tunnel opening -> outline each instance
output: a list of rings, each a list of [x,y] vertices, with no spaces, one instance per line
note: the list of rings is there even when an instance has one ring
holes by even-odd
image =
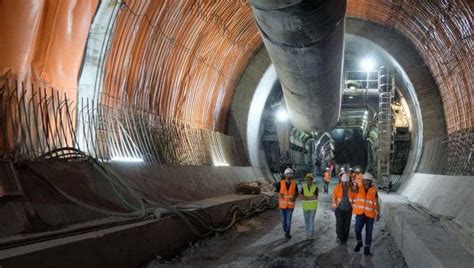
[[[279,178],[286,167],[292,167],[298,176],[302,177],[307,173],[313,173],[320,176],[325,167],[336,164],[338,170],[343,166],[346,170],[357,168],[377,175],[383,183],[396,184],[405,170],[410,155],[421,149],[415,147],[422,145],[413,140],[421,134],[413,133],[413,124],[421,124],[421,119],[415,122],[410,112],[420,113],[420,109],[414,101],[407,100],[404,95],[416,95],[412,87],[406,86],[411,84],[407,77],[402,75],[404,71],[396,68],[394,59],[382,48],[366,39],[352,35],[346,33],[341,111],[339,122],[335,128],[327,132],[306,132],[293,127],[286,116],[286,108],[281,87],[278,80],[265,83],[270,89],[262,114],[261,125],[261,141],[266,163],[275,178]],[[388,102],[388,108],[381,107],[385,100],[380,92],[382,75],[380,68],[387,68],[391,90]],[[388,173],[380,174],[380,159],[383,153],[388,154]],[[388,148],[382,153],[380,136],[382,131],[389,132],[389,136],[385,135],[382,139],[389,139]],[[380,118],[384,115],[382,109],[389,109],[390,117],[386,119]],[[389,129],[381,129],[388,119]],[[383,182],[381,176],[387,176]]]

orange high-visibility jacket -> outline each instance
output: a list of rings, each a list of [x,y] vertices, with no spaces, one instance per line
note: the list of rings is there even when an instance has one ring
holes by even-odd
[[[366,192],[364,187],[360,187],[353,204],[353,214],[360,215],[366,214],[364,215],[368,217],[371,218],[375,218],[377,214],[376,208],[376,201],[378,197],[377,193],[377,189],[373,186],[372,185]]]
[[[323,175],[324,181],[329,182],[330,182],[330,177],[329,172],[326,171],[326,173],[325,171]]]
[[[291,180],[289,189],[287,189],[285,180],[281,180],[280,184],[279,201],[279,208],[284,209],[291,208],[289,209],[295,208],[295,200],[291,201],[289,197],[294,198],[294,197],[296,193],[296,184],[294,180]]]
[[[342,183],[340,183],[334,188],[332,196],[332,206],[333,208],[337,208],[339,204],[342,200],[343,196],[343,188]],[[356,194],[352,192],[350,188],[348,190],[348,197],[350,202],[353,203],[354,197],[355,199]]]

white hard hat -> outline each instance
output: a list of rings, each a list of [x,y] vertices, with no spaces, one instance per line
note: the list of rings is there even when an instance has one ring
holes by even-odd
[[[361,169],[357,168],[356,167],[355,172],[360,172],[360,170]]]
[[[349,171],[353,171],[353,168],[349,168]]]
[[[326,170],[329,170],[329,167],[326,167]]]
[[[340,170],[341,172],[345,172],[345,168],[343,166]]]
[[[286,170],[285,168],[284,175],[291,174],[289,173],[293,174],[294,172],[291,168],[287,168]]]
[[[349,182],[349,178],[347,174],[344,173],[341,178],[341,182]]]
[[[374,179],[373,175],[369,173],[365,173],[363,176],[364,181],[365,180],[374,181]]]

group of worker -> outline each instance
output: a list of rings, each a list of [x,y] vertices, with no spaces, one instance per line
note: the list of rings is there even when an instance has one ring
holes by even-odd
[[[374,178],[370,173],[366,173],[362,174],[358,168],[354,172],[351,168],[347,174],[343,167],[338,174],[339,181],[332,193],[332,209],[335,213],[336,221],[336,232],[338,240],[342,244],[346,244],[349,237],[350,227],[352,215],[356,215],[355,232],[357,244],[353,251],[359,252],[364,246],[364,254],[368,256],[372,255],[370,251],[374,221],[379,220],[380,214],[380,209],[377,190],[373,184]],[[294,172],[291,168],[287,168],[284,172],[284,176],[279,183],[275,184],[275,190],[279,195],[279,205],[285,238],[291,239],[291,224],[293,211],[296,205],[296,198],[300,196],[305,222],[305,231],[308,239],[314,239],[314,220],[316,213],[318,203],[318,188],[314,182],[314,176],[310,173],[306,174],[305,180],[299,192],[294,176]],[[331,178],[329,168],[323,173],[324,189],[324,193],[328,193]],[[365,246],[362,241],[362,231],[365,225]]]

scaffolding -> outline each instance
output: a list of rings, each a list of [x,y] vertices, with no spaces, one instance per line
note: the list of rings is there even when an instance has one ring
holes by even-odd
[[[377,179],[380,185],[389,186],[391,156],[393,152],[394,135],[393,130],[393,117],[391,105],[394,94],[394,79],[390,72],[388,67],[382,66],[379,70],[378,84],[379,94],[379,109],[378,113],[379,141],[377,152],[378,166],[378,174]]]

